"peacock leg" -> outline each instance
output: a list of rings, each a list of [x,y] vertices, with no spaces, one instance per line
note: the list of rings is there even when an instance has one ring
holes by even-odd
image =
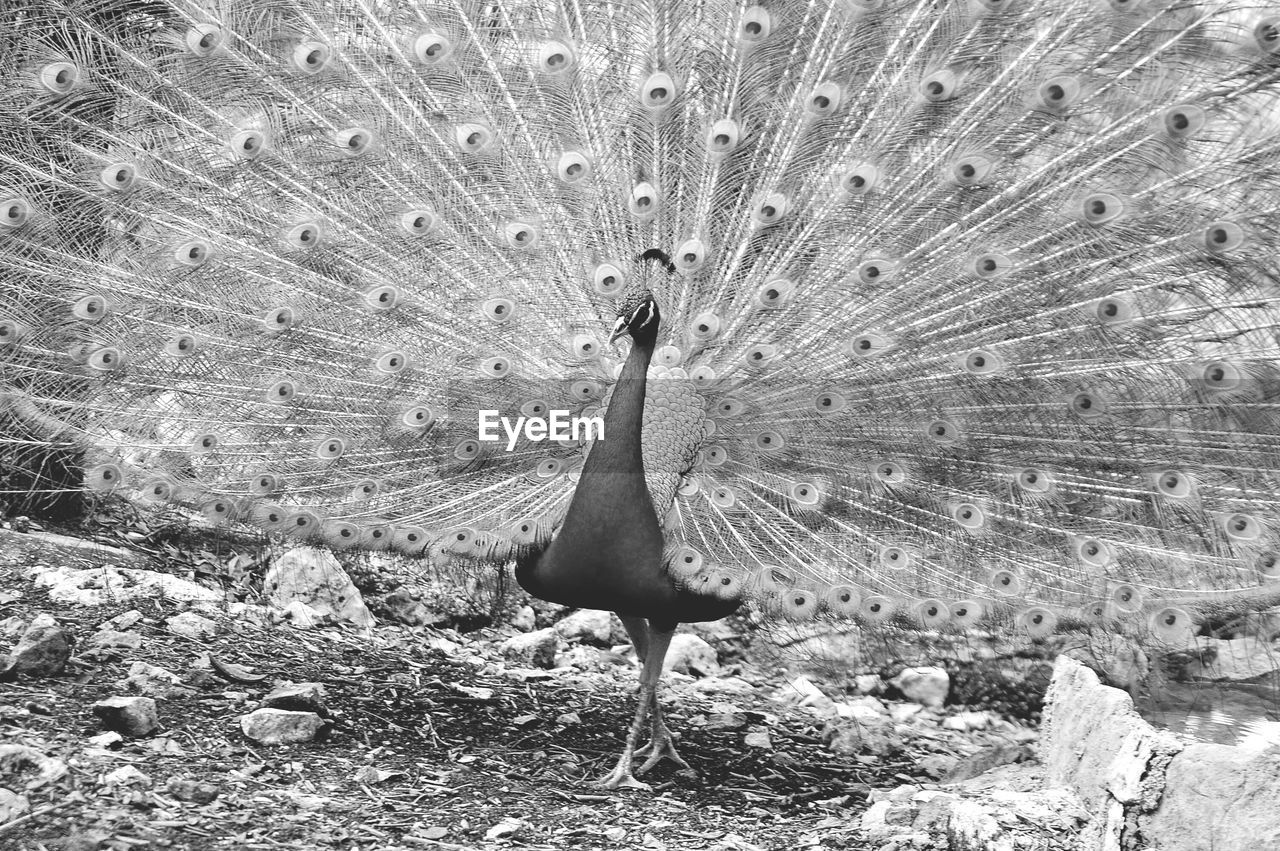
[[[672,735],[663,718],[657,692],[657,680],[655,679],[650,708],[651,736],[649,743],[637,751],[636,755],[647,756],[646,760],[635,773],[642,775],[665,759],[672,760],[682,772],[695,773],[689,764],[681,757],[676,749]],[[648,640],[647,657],[656,657],[657,668],[660,676],[662,664],[674,632],[674,628],[663,631],[653,626],[651,621],[647,636]]]
[[[640,635],[648,638],[643,654],[637,636],[635,624],[626,624],[629,619],[623,618],[625,624],[635,644],[638,656],[642,654],[642,665],[636,713],[628,733],[624,748],[614,769],[599,782],[607,789],[630,788],[649,790],[649,785],[635,779],[631,767],[638,739],[655,699],[656,685],[661,673],[663,659],[672,634],[649,634],[645,628]],[[640,629],[644,626],[640,621]]]

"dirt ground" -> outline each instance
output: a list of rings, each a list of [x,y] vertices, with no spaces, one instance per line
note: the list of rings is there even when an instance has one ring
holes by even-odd
[[[598,649],[606,663],[587,670],[533,670],[504,665],[496,644],[513,631],[503,624],[468,633],[383,624],[366,631],[334,624],[304,631],[265,619],[218,617],[215,635],[197,640],[170,633],[163,621],[188,607],[158,598],[74,609],[55,603],[27,577],[34,562],[65,559],[65,554],[6,548],[0,543],[1,651],[13,644],[20,625],[39,613],[51,613],[79,643],[63,675],[0,682],[0,742],[30,747],[66,768],[60,776],[28,786],[27,809],[0,826],[0,848],[69,851],[96,849],[454,849],[467,848],[598,849],[855,849],[887,847],[864,839],[858,825],[872,792],[935,779],[938,755],[953,761],[1002,737],[1024,743],[1034,736],[1018,723],[1002,722],[983,739],[939,730],[939,718],[963,707],[919,715],[898,743],[877,753],[834,753],[829,722],[775,697],[788,683],[782,672],[757,667],[740,656],[721,672],[738,690],[726,695],[713,682],[668,676],[662,699],[683,755],[699,775],[693,780],[660,766],[649,778],[653,792],[603,790],[591,782],[611,768],[632,712],[637,667],[625,650]],[[238,724],[277,683],[323,683],[329,726],[315,742],[269,747],[253,743]],[[103,698],[141,691],[158,699],[161,729],[143,739],[108,736],[90,708]],[[93,648],[88,640],[104,621],[131,609],[140,612],[138,648]],[[39,768],[0,763],[0,786],[21,787]],[[139,669],[139,661],[171,672],[176,684]]]

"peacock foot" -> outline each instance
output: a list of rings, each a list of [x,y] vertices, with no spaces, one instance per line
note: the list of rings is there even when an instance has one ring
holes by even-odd
[[[634,776],[631,769],[631,754],[624,753],[622,757],[612,771],[598,781],[599,785],[606,789],[633,789],[645,791],[652,791],[652,787],[648,784],[638,780]]]
[[[678,768],[678,773],[688,776],[697,777],[696,772],[678,753],[672,736],[664,724],[655,725],[650,742],[635,752],[637,756],[647,756],[643,764],[635,773],[641,775],[647,772],[665,759],[675,763]]]

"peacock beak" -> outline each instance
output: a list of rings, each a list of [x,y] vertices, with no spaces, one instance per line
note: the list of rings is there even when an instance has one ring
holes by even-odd
[[[619,317],[615,323],[608,341],[610,345],[628,332],[626,321],[626,317]]]

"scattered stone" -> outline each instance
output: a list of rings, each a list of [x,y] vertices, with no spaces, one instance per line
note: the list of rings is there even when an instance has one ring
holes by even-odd
[[[181,684],[181,678],[166,669],[140,661],[136,661],[131,664],[128,676],[116,684],[122,689],[131,692],[167,699],[192,691]]]
[[[815,715],[822,718],[834,717],[838,715],[838,709],[835,702],[824,693],[805,676],[797,677],[774,693],[774,699],[806,708]]]
[[[504,640],[499,646],[499,650],[508,660],[531,667],[550,668],[555,665],[558,636],[554,628],[545,628],[528,633],[522,633]]]
[[[1023,761],[1031,756],[1030,749],[1024,745],[1013,743],[1001,743],[983,749],[962,759],[953,761],[952,767],[941,776],[948,783],[958,782],[979,776],[996,767]]]
[[[628,664],[628,660],[624,657],[596,647],[581,645],[576,645],[555,657],[554,666],[558,668],[563,667],[572,667],[586,671],[599,671],[606,670],[620,664]]]
[[[888,707],[889,715],[896,723],[905,723],[923,711],[924,707],[920,704],[916,703],[893,703]]]
[[[169,778],[166,784],[166,792],[178,800],[200,804],[209,804],[219,796],[220,790],[217,785],[188,778],[180,778],[175,776]]]
[[[371,627],[375,621],[357,590],[334,556],[329,552],[312,548],[303,547],[290,550],[276,559],[264,577],[264,591],[271,604],[288,611],[291,603],[302,602],[324,615],[362,627]]]
[[[571,711],[560,715],[555,719],[555,723],[562,726],[573,726],[581,723],[581,719],[578,713]]]
[[[390,619],[411,626],[428,626],[435,627],[446,626],[450,621],[449,617],[429,607],[409,588],[402,586],[382,596],[376,603],[380,613]]]
[[[140,648],[142,641],[142,636],[136,632],[119,631],[111,629],[101,629],[85,642],[86,649],[103,651],[110,650],[136,650]]]
[[[707,714],[704,728],[711,730],[737,730],[745,728],[748,724],[748,716],[733,704],[723,703],[718,703],[712,705],[712,711]]]
[[[686,686],[689,690],[700,693],[719,695],[753,695],[756,690],[752,684],[737,676],[723,677],[713,676],[696,680]]]
[[[120,733],[113,731],[107,731],[91,737],[86,741],[93,747],[103,749],[111,749],[122,743],[124,740]]]
[[[26,621],[15,615],[0,619],[0,637],[11,639],[17,638],[24,630],[26,626]]]
[[[945,729],[963,732],[970,732],[989,728],[995,720],[991,713],[983,711],[963,711],[947,717],[942,721],[941,726]]]
[[[556,623],[554,628],[559,635],[567,640],[579,639],[605,646],[611,646],[616,639],[626,640],[625,630],[616,615],[606,611],[587,609],[580,609],[571,613]]]
[[[165,621],[166,628],[172,633],[179,636],[197,640],[202,640],[216,635],[218,628],[216,623],[210,619],[189,611],[169,617]]]
[[[296,600],[287,604],[282,611],[284,620],[288,622],[295,628],[301,630],[308,630],[313,629],[324,619],[320,611],[301,601]]]
[[[863,721],[849,720],[829,721],[823,732],[823,738],[831,751],[838,754],[851,756],[866,752],[878,756],[886,756],[900,750],[902,746],[902,739],[895,729],[892,721],[887,717],[882,717],[877,721]]]
[[[956,757],[946,754],[931,754],[918,760],[917,765],[931,777],[935,779],[940,779],[946,777],[954,771],[960,760]]]
[[[112,786],[135,785],[150,786],[152,782],[150,776],[141,771],[132,765],[124,765],[108,773],[102,778],[105,785]]]
[[[0,745],[0,786],[15,790],[32,791],[62,778],[68,771],[67,765],[60,760],[49,757],[34,748],[22,745]]]
[[[72,605],[99,606],[143,598],[160,598],[183,602],[197,600],[220,601],[224,594],[170,574],[107,564],[85,569],[45,566],[34,567],[26,573],[38,586],[47,588],[50,596],[55,602]]]
[[[0,826],[30,811],[30,803],[28,797],[16,793],[6,788],[0,787]]]
[[[136,696],[114,696],[93,704],[92,711],[102,722],[105,727],[131,737],[144,737],[155,731],[159,726],[156,701],[148,697]]]
[[[491,842],[497,839],[514,836],[526,827],[527,823],[522,820],[510,818],[504,818],[500,822],[489,829],[485,834],[485,840]]]
[[[908,699],[932,709],[942,708],[948,693],[950,680],[947,672],[942,668],[926,666],[906,668],[889,682],[905,695]]]
[[[292,744],[313,741],[327,723],[314,713],[270,708],[261,708],[240,718],[240,725],[244,734],[254,742],[265,745]]]
[[[143,616],[140,611],[133,609],[115,616],[105,621],[99,625],[99,630],[118,630],[122,631],[129,630],[143,620]]]
[[[752,726],[744,737],[744,743],[746,746],[764,749],[772,749],[772,745],[768,730],[762,726]]]
[[[329,714],[324,702],[326,690],[323,684],[314,682],[296,683],[284,683],[277,686],[263,698],[261,705],[265,708],[272,708],[303,712],[312,712],[326,718]]]
[[[850,718],[875,723],[880,722],[891,715],[882,701],[873,697],[861,696],[849,701],[834,703],[837,715],[842,718]]]
[[[23,633],[9,656],[6,666],[0,670],[0,680],[12,679],[19,675],[38,677],[56,676],[64,670],[71,654],[69,637],[53,617],[47,614],[40,614],[35,617]]]
[[[674,635],[664,661],[663,671],[683,673],[699,676],[713,676],[719,669],[716,651],[709,643],[695,635],[686,633]]]
[[[531,606],[525,605],[520,608],[513,616],[510,622],[512,627],[522,632],[532,632],[536,627],[536,612]]]
[[[725,619],[714,621],[693,623],[680,626],[682,632],[689,632],[698,636],[710,643],[716,644],[734,641],[740,637],[738,633]]]
[[[884,686],[884,682],[878,675],[872,674],[859,675],[854,678],[855,687],[860,693],[869,695],[877,694],[883,691]]]

